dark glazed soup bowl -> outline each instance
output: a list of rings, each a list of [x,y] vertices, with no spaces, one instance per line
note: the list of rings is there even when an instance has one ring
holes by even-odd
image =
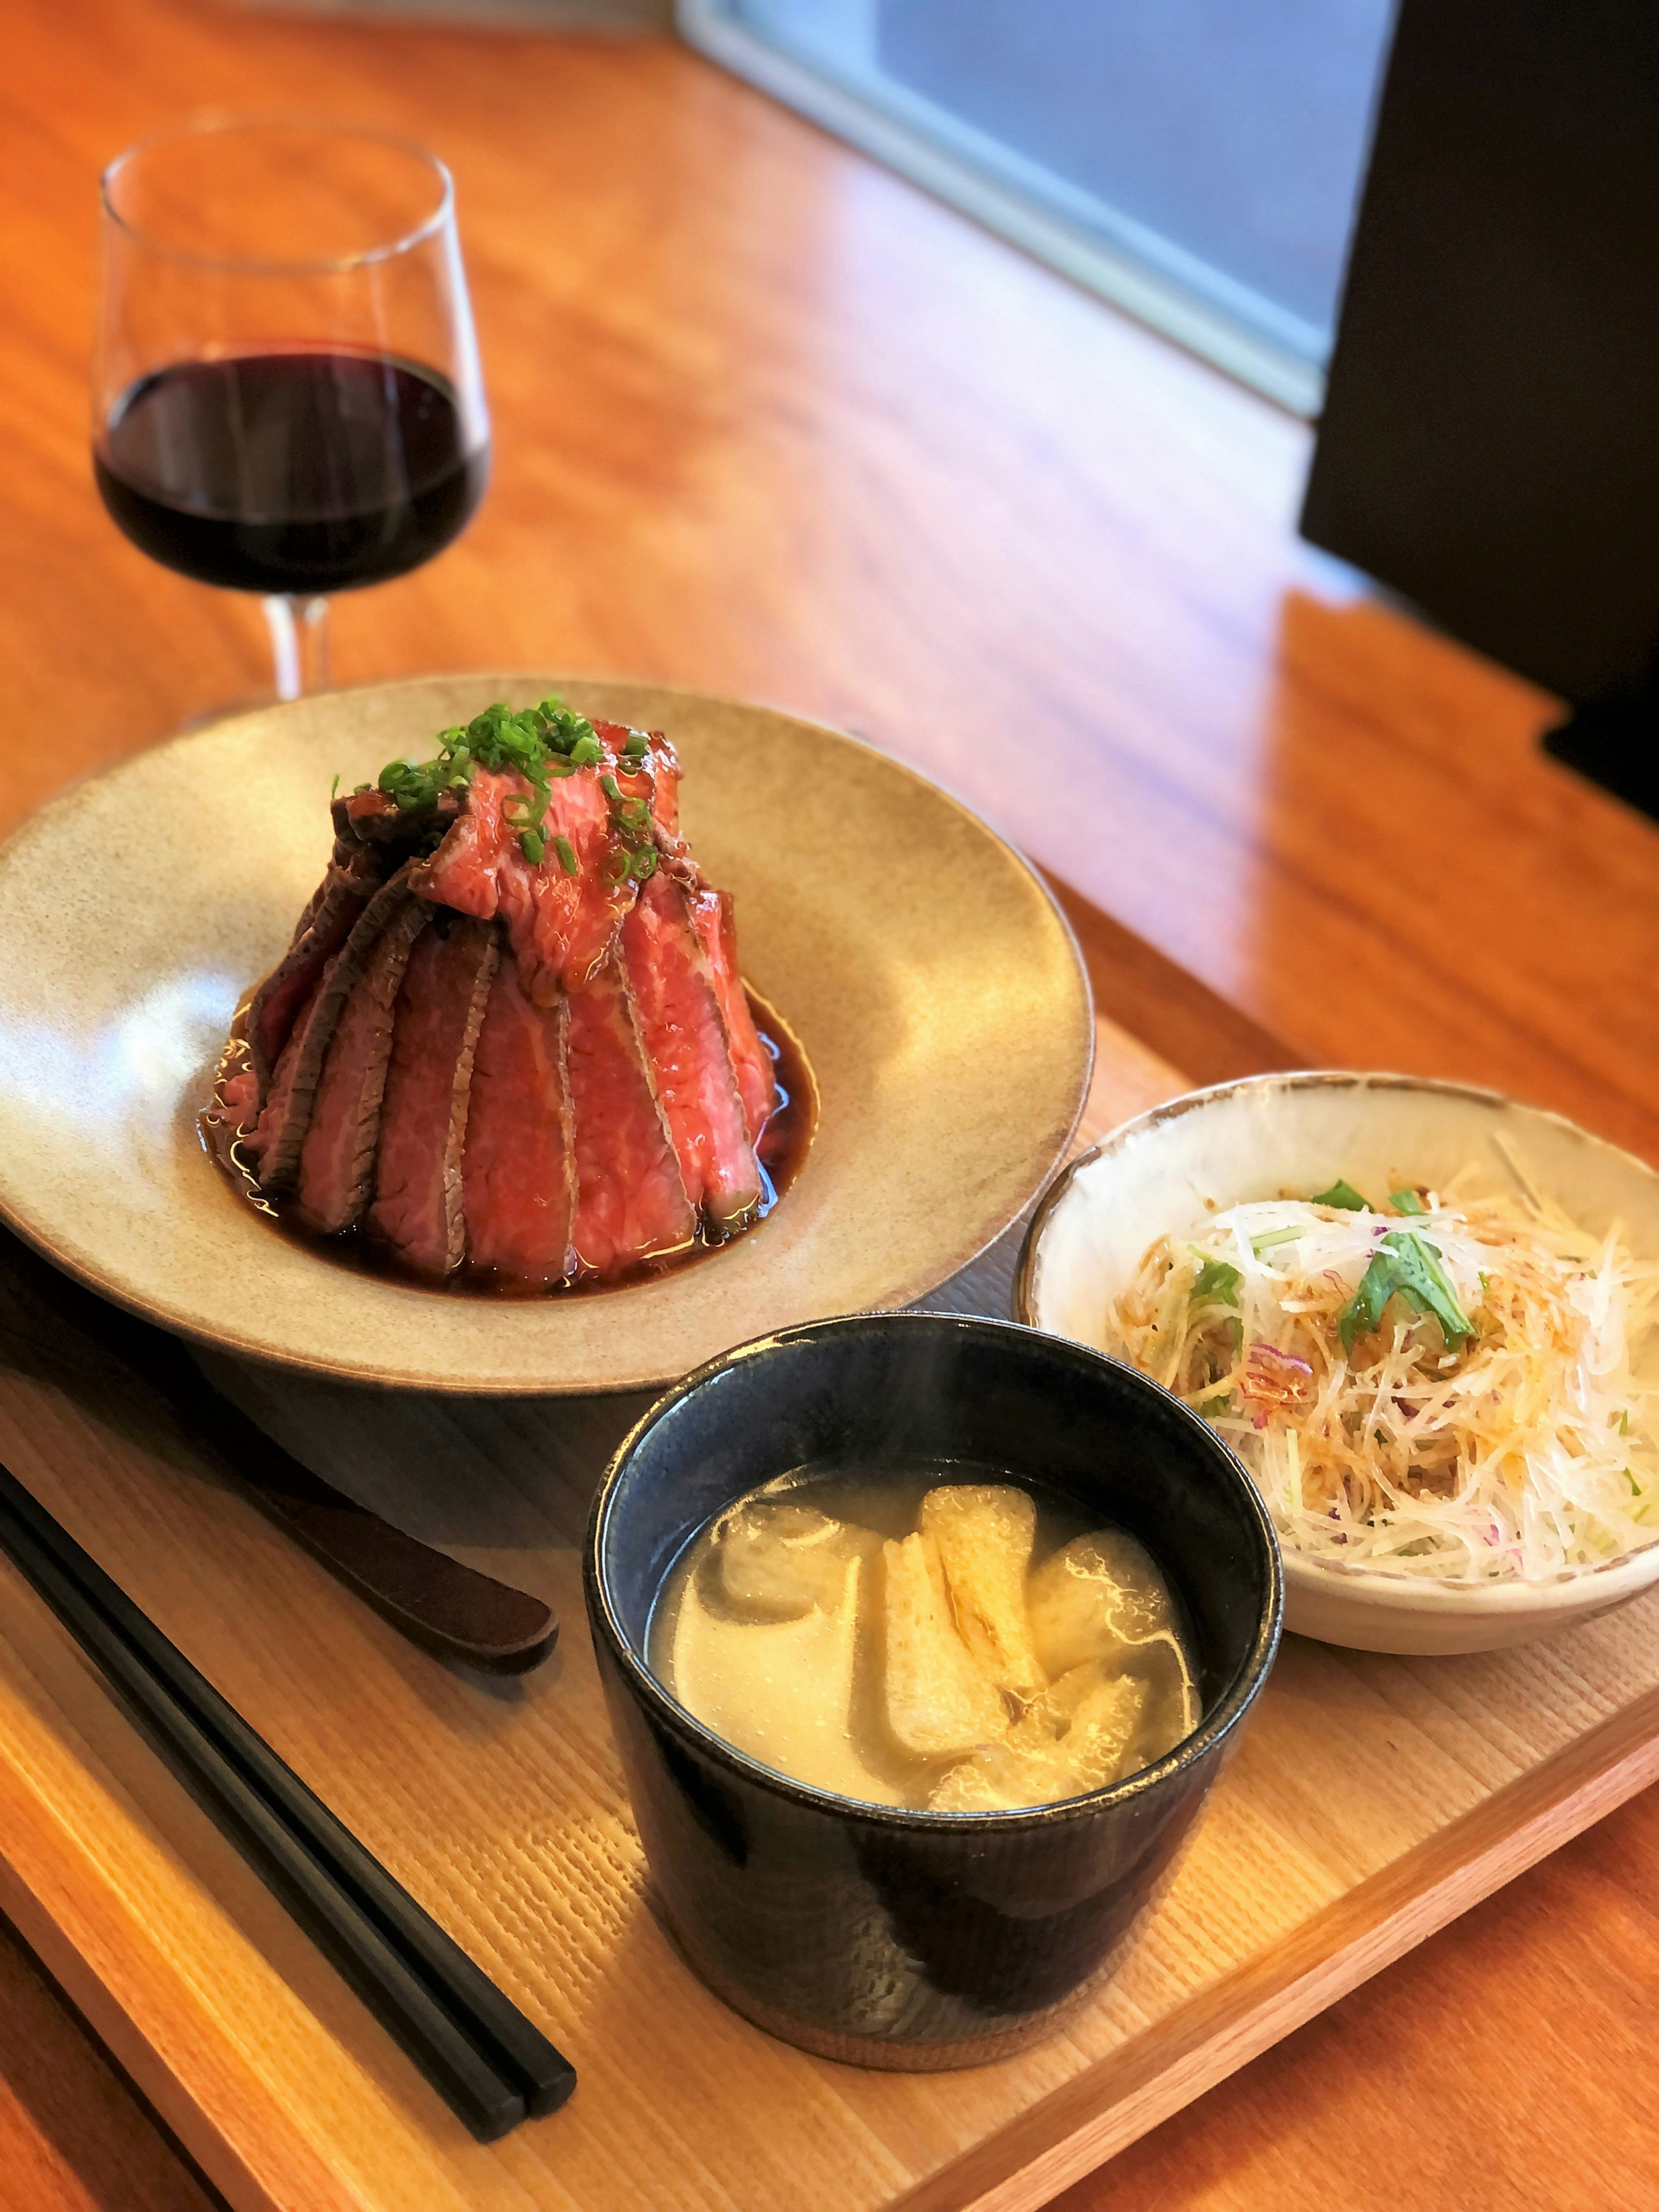
[[[1108,1978],[1157,1897],[1269,1670],[1279,1639],[1283,1589],[1271,1523],[1243,1468],[1203,1420],[1146,1376],[1085,1347],[1007,1323],[904,1314],[824,1321],[754,1341],[703,1367],[659,1401],[620,1447],[593,1504],[585,1559],[586,1596],[603,1680],[660,1913],[694,1970],[723,1999],[763,2027],[818,2055],[878,2067],[920,2071],[997,2060],[1052,2033]],[[868,1804],[795,1782],[725,1743],[666,1693],[647,1664],[651,1611],[674,1562],[710,1518],[759,1484],[794,1469],[949,1464],[1030,1478],[1140,1539],[1163,1569],[1184,1611],[1203,1706],[1199,1728],[1157,1764],[1091,1795],[1012,1813],[921,1812]]]

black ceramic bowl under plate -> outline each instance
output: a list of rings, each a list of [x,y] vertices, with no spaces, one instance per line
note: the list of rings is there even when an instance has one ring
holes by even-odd
[[[1269,1669],[1280,1632],[1281,1580],[1275,1538],[1257,1493],[1239,1463],[1206,1423],[1147,1377],[1088,1348],[1002,1322],[901,1314],[823,1321],[757,1340],[703,1367],[658,1402],[621,1446],[594,1502],[585,1561],[586,1600],[603,1679],[659,1910],[692,1966],[718,1995],[763,2027],[821,2056],[916,2071],[1002,2057],[1052,2032],[1109,1974],[1154,1899]],[[728,1746],[665,1693],[646,1662],[651,1608],[677,1557],[709,1519],[758,1484],[800,1468],[933,1466],[951,1461],[1030,1478],[1141,1539],[1163,1569],[1185,1612],[1204,1709],[1200,1728],[1162,1760],[1103,1791],[1018,1812],[947,1814],[875,1806],[797,1783]]]

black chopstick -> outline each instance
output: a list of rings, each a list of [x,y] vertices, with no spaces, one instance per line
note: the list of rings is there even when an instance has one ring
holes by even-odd
[[[576,2086],[571,2064],[395,1881],[15,1479],[0,1467],[0,1549],[5,1552],[117,1691],[221,1826],[329,1955],[469,2127],[483,2140],[495,2140],[521,2119],[556,2111]]]

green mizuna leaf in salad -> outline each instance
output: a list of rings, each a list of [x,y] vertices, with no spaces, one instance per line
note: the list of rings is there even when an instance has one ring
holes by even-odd
[[[1239,1452],[1267,1499],[1284,1541],[1317,1556],[1421,1576],[1462,1579],[1535,1578],[1601,1563],[1659,1534],[1659,1389],[1651,1379],[1659,1333],[1659,1265],[1634,1258],[1621,1226],[1593,1235],[1547,1200],[1516,1162],[1508,1189],[1476,1196],[1474,1167],[1446,1189],[1404,1180],[1377,1206],[1344,1178],[1310,1197],[1291,1194],[1218,1210],[1187,1237],[1159,1237],[1109,1310],[1103,1348],[1145,1369],[1200,1410]]]
[[[1370,1210],[1367,1200],[1344,1179],[1340,1178],[1330,1188],[1312,1197],[1309,1202],[1313,1205],[1330,1206],[1340,1210],[1353,1212],[1366,1212]]]
[[[1433,1244],[1412,1231],[1384,1235],[1354,1295],[1339,1319],[1338,1332],[1345,1354],[1352,1356],[1357,1334],[1378,1329],[1390,1298],[1399,1296],[1419,1314],[1435,1316],[1448,1348],[1460,1348],[1477,1334],[1474,1324],[1465,1316]]]
[[[1220,1259],[1206,1255],[1195,1247],[1188,1247],[1200,1263],[1189,1295],[1194,1305],[1218,1303],[1237,1308],[1237,1286],[1243,1277],[1240,1269]]]

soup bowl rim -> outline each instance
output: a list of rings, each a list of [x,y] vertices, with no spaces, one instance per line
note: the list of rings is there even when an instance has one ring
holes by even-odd
[[[1016,1832],[1080,1820],[1146,1798],[1220,1749],[1247,1715],[1271,1671],[1281,1634],[1285,1584],[1279,1545],[1268,1512],[1241,1461],[1196,1413],[1141,1370],[1088,1346],[1010,1321],[950,1314],[896,1313],[824,1317],[759,1335],[719,1355],[687,1375],[648,1407],[617,1447],[592,1502],[584,1546],[584,1589],[590,1626],[647,1712],[709,1759],[769,1793],[832,1818],[936,1838],[956,1833]],[[1200,1454],[1234,1486],[1258,1540],[1266,1592],[1255,1633],[1221,1692],[1207,1707],[1197,1727],[1158,1760],[1105,1787],[1048,1803],[991,1811],[925,1809],[884,1805],[800,1781],[742,1751],[697,1718],[666,1689],[634,1647],[614,1604],[604,1566],[605,1537],[621,1482],[635,1454],[652,1429],[720,1374],[796,1344],[842,1335],[923,1327],[965,1334],[985,1332],[1022,1340],[1049,1361],[1085,1370],[1109,1369],[1198,1443]]]

